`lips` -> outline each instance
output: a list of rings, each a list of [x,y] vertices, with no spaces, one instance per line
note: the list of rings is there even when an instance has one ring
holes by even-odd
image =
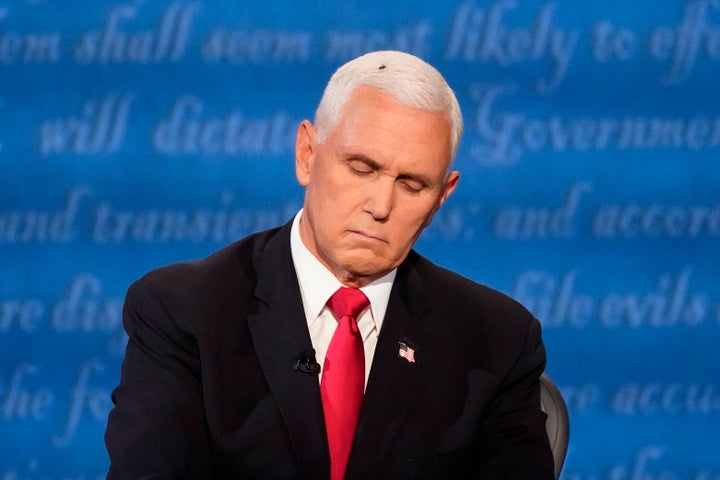
[[[357,235],[370,240],[374,240],[383,242],[387,243],[385,240],[377,236],[367,232],[360,230],[350,230],[350,233]]]

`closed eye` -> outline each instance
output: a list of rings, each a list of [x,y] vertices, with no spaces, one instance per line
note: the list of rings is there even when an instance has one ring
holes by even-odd
[[[365,161],[360,159],[352,159],[347,163],[353,173],[360,175],[367,175],[372,173],[377,169]]]
[[[406,189],[412,193],[419,193],[424,189],[426,185],[419,181],[415,179],[409,178],[402,178],[398,180]]]
[[[402,174],[397,177],[398,182],[408,191],[412,193],[419,193],[427,188],[431,185],[429,181],[423,176],[416,175],[407,173],[408,174]]]

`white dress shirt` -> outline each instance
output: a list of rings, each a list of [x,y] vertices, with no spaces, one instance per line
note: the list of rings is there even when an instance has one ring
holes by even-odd
[[[297,276],[313,348],[315,349],[317,362],[323,367],[328,347],[337,326],[337,322],[326,304],[333,293],[344,285],[310,252],[301,239],[299,230],[302,213],[302,208],[295,217],[291,229],[291,252],[294,266]],[[390,294],[396,274],[395,268],[390,273],[360,288],[370,301],[370,307],[363,311],[357,320],[358,328],[363,340],[365,356],[365,387],[367,383],[378,337],[387,308]]]

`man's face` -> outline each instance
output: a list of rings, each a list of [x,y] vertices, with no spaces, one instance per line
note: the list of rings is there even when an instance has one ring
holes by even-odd
[[[447,114],[433,113],[402,105],[391,97],[374,88],[362,86],[355,91],[346,105],[340,118],[322,144],[318,143],[314,127],[306,120],[299,126],[296,147],[296,175],[300,184],[306,188],[300,231],[304,244],[343,283],[350,286],[362,286],[386,274],[403,261],[423,229],[430,223],[433,215],[455,188],[459,177],[457,172],[447,173],[451,155],[450,122]]]

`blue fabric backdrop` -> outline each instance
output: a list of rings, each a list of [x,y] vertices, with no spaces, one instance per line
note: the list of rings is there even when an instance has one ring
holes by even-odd
[[[461,185],[416,246],[420,252],[443,265],[517,297],[542,320],[548,351],[548,372],[560,386],[570,406],[572,435],[564,479],[720,479],[720,286],[718,282],[720,248],[720,3],[716,0],[670,1],[466,1],[333,2],[125,1],[0,0],[0,446],[0,479],[102,478],[108,466],[102,437],[125,341],[120,322],[123,297],[128,284],[151,268],[182,259],[199,258],[248,233],[286,222],[300,206],[302,195],[293,175],[293,144],[297,122],[312,116],[326,79],[343,62],[368,50],[394,48],[417,54],[439,67],[459,96],[467,127],[457,160]]]

